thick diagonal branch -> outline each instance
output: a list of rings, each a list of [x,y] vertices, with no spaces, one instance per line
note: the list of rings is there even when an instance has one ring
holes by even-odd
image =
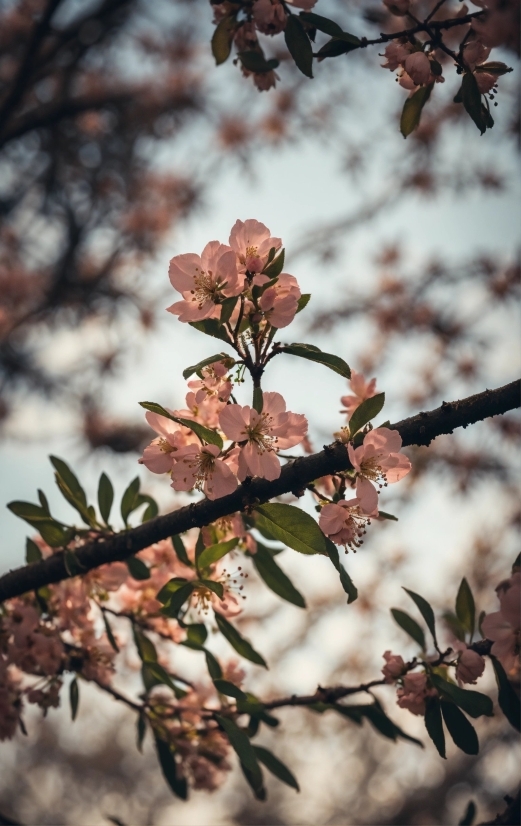
[[[232,494],[212,501],[206,499],[154,519],[134,529],[106,538],[100,538],[78,549],[76,553],[78,562],[86,572],[107,563],[123,560],[154,543],[192,528],[205,526],[218,519],[254,506],[286,493],[301,493],[307,484],[320,477],[346,470],[351,467],[345,445],[335,442],[314,455],[296,459],[284,467],[279,478],[273,481],[258,479],[246,481]],[[452,433],[457,427],[466,427],[476,422],[503,413],[520,406],[521,380],[497,389],[486,391],[459,401],[444,403],[438,409],[420,413],[389,426],[402,435],[403,445],[427,445],[439,435]],[[10,571],[0,578],[0,602],[46,585],[69,578],[63,553],[59,552],[47,559]]]

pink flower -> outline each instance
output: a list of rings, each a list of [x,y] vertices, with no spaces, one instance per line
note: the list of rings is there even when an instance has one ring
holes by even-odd
[[[508,579],[499,584],[496,589],[500,602],[500,611],[489,614],[485,617],[481,625],[484,635],[494,643],[490,652],[499,659],[508,674],[516,674],[519,664],[520,642],[520,573],[516,572]]]
[[[238,295],[243,287],[237,271],[235,254],[231,248],[213,240],[207,244],[200,256],[190,253],[175,256],[170,260],[169,277],[173,287],[183,294],[183,300],[172,305],[166,310],[178,316],[180,321],[188,322],[206,319],[218,314],[218,304],[222,298]]]
[[[485,667],[485,662],[484,658],[474,651],[466,647],[460,654],[456,670],[456,677],[460,683],[476,684],[477,679],[483,674]]]
[[[397,688],[397,704],[402,708],[408,709],[413,715],[425,715],[425,701],[427,697],[436,695],[435,689],[428,689],[426,675],[422,672],[407,674],[403,679],[403,687]]]
[[[387,683],[393,683],[405,672],[405,663],[403,659],[400,655],[393,655],[389,650],[384,652],[383,656],[386,662],[385,666],[381,669]]]
[[[320,512],[319,525],[324,534],[334,542],[339,545],[349,546],[354,552],[362,543],[362,537],[365,533],[365,526],[370,523],[369,518],[361,512],[358,499],[354,498],[348,501],[344,500],[324,505]]]
[[[217,446],[209,444],[202,447],[194,444],[181,449],[177,454],[176,461],[172,469],[172,487],[176,490],[188,491],[194,488],[204,492],[207,497],[212,500],[219,498],[233,492],[237,487],[237,479],[226,462],[218,458],[221,452]]]
[[[410,0],[383,0],[384,4],[393,15],[400,16],[405,16],[409,10],[410,6]]]
[[[197,441],[197,437],[190,431],[167,418],[156,413],[147,411],[146,416],[147,422],[158,435],[144,451],[139,463],[143,464],[151,471],[158,474],[170,472],[172,466],[175,453],[181,448],[192,442]]]
[[[298,301],[302,295],[297,281],[294,276],[282,272],[275,284],[265,290],[258,302],[266,320],[274,327],[278,329],[288,326],[293,320],[298,308]],[[260,284],[260,278],[267,282],[269,277],[260,275],[255,277],[253,284]]]
[[[398,74],[399,84],[403,88],[411,92],[417,89],[417,85],[410,76],[406,71],[402,69]]]
[[[396,483],[411,471],[411,463],[405,455],[399,452],[402,442],[401,436],[397,431],[386,428],[376,428],[365,435],[363,445],[355,449],[351,444],[347,445],[350,460],[357,473],[356,488],[356,494],[363,512],[370,515],[376,515],[378,510],[378,495],[372,483],[377,484],[379,488],[389,483]]]
[[[367,382],[362,373],[358,373],[355,369],[351,369],[351,378],[349,383],[354,395],[348,395],[341,397],[341,403],[346,408],[339,412],[346,413],[350,418],[362,402],[376,395],[376,377]]]
[[[238,477],[242,481],[249,475],[262,477],[271,480],[279,478],[281,470],[275,451],[292,447],[300,443],[303,439],[307,430],[307,419],[302,415],[286,411],[286,405],[282,396],[275,392],[266,392],[263,396],[263,410],[260,414],[251,407],[236,404],[228,405],[221,411],[219,419],[221,428],[227,437],[241,445],[238,461]]]
[[[283,7],[278,0],[254,0],[252,11],[254,23],[259,31],[267,35],[274,35],[280,33],[285,28],[286,22],[286,13]]]
[[[189,381],[188,386],[191,390],[195,392],[195,400],[196,404],[200,404],[208,397],[214,397],[222,402],[226,402],[230,397],[233,387],[232,383],[228,375],[228,367],[222,362],[214,362],[201,370],[202,378]]]
[[[218,423],[218,416],[220,411],[225,404],[220,401],[216,395],[207,395],[198,403],[196,399],[197,394],[193,391],[189,391],[186,395],[185,399],[187,407],[184,409],[175,410],[174,413],[177,417],[194,420],[210,428],[215,428]]]
[[[464,45],[463,56],[465,62],[473,72],[477,65],[485,62],[489,57],[491,49],[478,40],[473,40]]]
[[[408,48],[408,44],[404,45],[396,41],[392,41],[386,48],[384,54],[387,63],[381,65],[382,67],[394,71],[404,64],[406,59],[410,53],[410,48]]]
[[[271,248],[280,249],[282,242],[280,238],[271,237],[270,231],[265,225],[254,219],[249,219],[244,222],[238,219],[232,228],[229,240],[230,247],[234,250],[242,270],[254,273],[259,273],[264,269]]]
[[[497,85],[497,77],[494,75],[487,72],[476,72],[474,75],[479,90],[481,94],[485,94],[491,91],[493,87]]]
[[[415,85],[419,86],[428,84],[431,80],[431,67],[430,60],[424,52],[420,51],[411,54],[406,58],[404,66],[405,70],[412,80]]]
[[[276,88],[277,81],[280,81],[280,76],[273,70],[259,73],[253,73],[253,81],[256,87],[260,91],[268,91],[272,88]],[[243,74],[249,75],[252,74],[243,68]]]

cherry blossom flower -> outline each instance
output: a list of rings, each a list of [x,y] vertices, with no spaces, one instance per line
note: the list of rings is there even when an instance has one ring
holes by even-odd
[[[500,603],[500,611],[487,614],[481,625],[484,636],[494,642],[490,652],[499,659],[507,673],[515,675],[519,668],[520,640],[520,600],[521,596],[520,579],[520,572],[515,572],[509,579],[500,583],[496,589]]]
[[[348,546],[355,551],[362,543],[362,538],[366,531],[366,525],[370,523],[369,517],[362,512],[357,497],[350,500],[341,500],[336,503],[326,504],[321,510],[319,518],[319,525],[324,534],[338,545]]]
[[[176,490],[188,491],[194,488],[203,492],[211,500],[221,497],[233,492],[237,488],[238,482],[233,472],[226,462],[219,458],[221,451],[216,445],[208,445],[200,446],[193,444],[179,450],[171,473],[172,479],[172,487]]]
[[[432,75],[431,70],[431,64],[427,55],[422,51],[416,51],[406,57],[404,65],[405,70],[416,86],[420,86],[428,84],[431,80]]]
[[[215,428],[218,424],[218,416],[225,403],[220,401],[217,395],[207,395],[198,403],[196,399],[197,394],[192,390],[186,394],[185,400],[187,407],[184,409],[175,410],[173,414],[179,418],[189,419],[196,421],[210,428]],[[192,438],[190,442],[197,442],[197,438]]]
[[[387,68],[391,71],[396,71],[399,67],[404,65],[406,59],[411,53],[410,49],[412,48],[409,43],[403,44],[397,41],[393,41],[388,44],[385,50],[384,55],[386,59],[386,63],[381,65],[383,68]]]
[[[345,409],[341,410],[340,413],[346,413],[349,419],[362,402],[376,395],[376,378],[372,378],[368,383],[362,373],[358,373],[355,369],[351,369],[351,378],[349,382],[353,394],[342,396],[340,400]]]
[[[251,407],[236,404],[228,405],[221,411],[219,419],[221,428],[228,438],[238,443],[241,447],[238,459],[238,477],[242,481],[249,475],[274,480],[280,476],[281,468],[275,451],[292,447],[302,442],[307,430],[307,420],[304,415],[286,412],[286,404],[282,396],[275,392],[266,392],[263,396],[263,411],[259,413]]]
[[[143,457],[138,461],[154,473],[160,474],[169,472],[172,467],[175,453],[181,448],[192,442],[197,441],[197,437],[188,429],[165,417],[147,410],[146,415],[147,422],[158,435],[143,452]]]
[[[263,293],[258,302],[266,320],[274,327],[278,329],[288,326],[293,320],[298,308],[298,301],[302,295],[296,278],[290,274],[282,273],[275,284],[267,288]],[[269,280],[267,276],[259,275],[255,277],[253,284],[261,284],[261,278],[265,283]]]
[[[238,276],[235,254],[233,250],[217,241],[211,241],[205,247],[201,256],[191,253],[176,256],[171,259],[169,269],[169,277],[173,287],[183,294],[183,300],[170,306],[167,310],[175,315],[183,322],[191,322],[218,316],[219,312],[218,305],[223,298],[235,296],[241,292],[242,284]]]
[[[286,23],[286,13],[281,3],[277,0],[254,0],[252,10],[253,18],[256,28],[262,33],[268,35],[274,35],[279,33],[284,30]]]
[[[237,220],[231,231],[229,241],[230,246],[235,252],[242,272],[261,273],[267,262],[269,253],[272,248],[279,250],[283,243],[280,238],[271,237],[270,231],[265,225],[254,219],[249,219],[245,221]]]
[[[403,659],[400,655],[394,655],[388,650],[384,652],[383,656],[386,662],[385,666],[381,669],[387,683],[393,683],[404,674],[405,668],[405,663]]]
[[[456,676],[459,683],[476,684],[478,678],[483,674],[485,667],[485,662],[484,658],[474,651],[463,645],[458,661],[456,669]]]
[[[208,398],[216,398],[222,402],[226,402],[229,398],[232,392],[233,386],[228,373],[228,368],[224,362],[220,361],[211,364],[201,370],[202,378],[189,381],[188,386],[195,394],[195,403],[199,404]]]
[[[411,471],[411,463],[405,455],[399,452],[403,440],[397,431],[386,428],[376,428],[365,435],[362,446],[355,448],[349,443],[348,448],[349,458],[357,474],[356,483],[356,494],[363,512],[370,515],[376,515],[378,510],[378,494],[372,483],[377,484],[379,488],[389,483],[396,483]]]
[[[429,689],[427,686],[427,679],[424,672],[413,672],[415,673],[406,674],[403,679],[403,687],[397,688],[397,703],[399,707],[407,709],[414,715],[425,715],[425,700],[430,696],[436,696],[437,693],[435,689]]]

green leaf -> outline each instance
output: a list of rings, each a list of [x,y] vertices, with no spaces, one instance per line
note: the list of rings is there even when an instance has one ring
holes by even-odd
[[[222,670],[218,661],[214,655],[209,651],[205,649],[205,655],[207,667],[210,676],[212,680],[221,679],[222,677]]]
[[[319,61],[329,57],[337,57],[341,55],[346,54],[360,47],[359,44],[355,44],[343,37],[341,38],[334,37],[321,47],[317,54]]]
[[[244,776],[251,788],[256,799],[260,801],[265,801],[267,798],[267,792],[263,783],[263,776],[261,768],[259,767],[260,776],[258,772],[252,773],[241,761],[240,766]]]
[[[355,47],[359,47],[361,42],[359,38],[343,31],[339,25],[329,19],[311,12],[301,12],[299,16],[303,20],[311,25],[318,30],[335,38],[345,40],[345,42],[350,43]]]
[[[14,501],[7,504],[7,508],[15,515],[31,524],[41,521],[45,522],[49,521],[48,512],[43,508],[37,505],[21,501]]]
[[[205,320],[194,322],[189,322],[189,325],[195,329],[208,335],[221,340],[229,344],[231,343],[230,338],[224,326],[216,319],[205,319]]]
[[[194,567],[188,556],[185,548],[184,544],[180,535],[174,535],[171,539],[173,547],[178,558],[181,562],[189,567]]]
[[[257,775],[259,781],[258,785],[262,785],[262,777],[256,756],[250,741],[245,732],[230,719],[215,713],[214,717],[226,734],[232,747],[236,752],[239,758],[243,764],[253,775]]]
[[[511,725],[518,731],[520,731],[521,717],[521,713],[520,700],[515,691],[500,661],[494,655],[489,655],[493,666],[498,687],[498,703],[505,716]]]
[[[258,760],[274,775],[280,780],[297,791],[301,791],[299,785],[296,779],[290,770],[270,751],[264,747],[256,746],[252,746]]]
[[[138,715],[137,720],[136,743],[138,749],[142,754],[143,747],[143,743],[146,733],[147,719],[146,715],[142,711]]]
[[[136,502],[135,509],[138,509],[142,504],[148,503],[147,507],[143,513],[142,520],[142,524],[154,518],[158,515],[159,511],[158,506],[156,502],[150,495],[146,494],[138,494],[136,498]]]
[[[297,314],[301,312],[307,305],[309,302],[311,298],[311,294],[302,294],[298,301],[297,306]]]
[[[77,556],[75,552],[70,549],[66,548],[63,553],[64,560],[64,564],[67,572],[69,576],[73,577],[81,575],[85,570],[79,561]]]
[[[428,628],[436,644],[436,637],[435,618],[433,610],[429,603],[420,595],[406,588],[403,588],[415,603],[427,625]]]
[[[336,355],[325,353],[312,345],[300,343],[291,343],[293,344],[283,346],[280,350],[280,352],[301,357],[328,367],[335,372],[348,379],[351,377],[351,372],[349,367],[345,361]]]
[[[433,83],[420,87],[414,94],[406,99],[402,112],[400,122],[400,130],[404,138],[411,134],[419,125],[422,111],[429,98],[433,87]]]
[[[235,308],[239,299],[239,296],[234,296],[227,298],[225,298],[221,305],[220,323],[223,325],[229,322]]]
[[[64,461],[54,456],[50,456],[50,461],[61,478],[76,500],[86,508],[87,506],[87,500],[85,492],[75,475]]]
[[[285,251],[283,248],[278,255],[269,263],[264,267],[263,274],[267,275],[271,279],[276,278],[280,275],[282,271],[284,266],[285,256]]]
[[[171,618],[177,619],[179,612],[192,593],[194,589],[193,583],[188,583],[178,589],[170,598],[161,610],[161,613]]]
[[[188,580],[184,577],[174,577],[165,584],[156,595],[156,599],[164,604],[170,600],[172,595],[176,592],[183,586],[187,584]]]
[[[55,476],[55,480],[59,490],[68,503],[78,512],[85,524],[95,528],[96,526],[95,514],[90,511],[87,506],[83,505],[70,490],[59,474],[56,471]]]
[[[467,806],[465,813],[463,817],[459,822],[458,826],[472,826],[476,813],[476,805],[473,800],[470,800]]]
[[[114,636],[113,632],[106,615],[105,611],[102,610],[102,615],[107,636],[108,639],[111,646],[115,652],[119,652],[119,647]]]
[[[465,642],[465,630],[458,619],[454,613],[450,612],[444,612],[443,619],[446,624],[454,636],[459,640]]]
[[[169,743],[162,739],[155,733],[155,743],[159,761],[163,775],[173,793],[182,800],[188,799],[188,785],[186,779],[182,776],[180,767],[176,763]]]
[[[243,51],[238,54],[239,59],[246,70],[256,73],[265,73],[277,68],[279,64],[279,61],[275,59],[266,60],[262,52],[258,51]],[[191,324],[194,325],[202,322],[196,322]]]
[[[236,651],[243,657],[248,660],[265,668],[268,667],[264,659],[251,645],[247,640],[243,638],[237,630],[221,615],[215,612],[215,617],[216,623],[220,631]]]
[[[266,531],[277,540],[303,554],[327,554],[326,538],[320,529],[317,523],[310,515],[298,508],[290,505],[279,503],[272,503],[256,507],[256,523],[262,532]]]
[[[183,371],[183,376],[186,381],[192,374],[197,373],[203,368],[209,365],[223,360],[224,359],[229,359],[229,356],[221,352],[219,353],[204,359],[195,365],[191,366],[187,368]]]
[[[313,78],[312,66],[313,60],[313,53],[311,43],[302,23],[299,18],[294,15],[289,15],[287,19],[286,26],[284,32],[286,45],[298,68],[303,74],[309,78]]]
[[[221,601],[224,596],[224,589],[223,584],[212,580],[202,579],[198,581],[218,596]]]
[[[344,590],[348,597],[347,603],[350,604],[356,600],[358,596],[358,592],[356,587],[345,569],[341,563],[339,557],[338,547],[330,540],[326,537],[326,547],[328,555],[339,574],[341,583]]]
[[[149,579],[151,575],[150,570],[146,564],[142,560],[135,556],[131,556],[125,561],[130,574],[134,579],[140,581]]]
[[[239,540],[237,536],[225,542],[212,545],[204,549],[200,555],[198,561],[198,567],[203,570],[223,557],[236,547]]]
[[[193,431],[201,441],[216,445],[222,450],[223,444],[222,439],[216,431],[205,427],[197,422],[187,419],[174,416],[162,406],[154,402],[140,402],[139,404],[145,409],[171,420]]]
[[[128,523],[128,518],[132,511],[137,507],[136,503],[136,499],[139,492],[140,485],[140,481],[139,477],[135,477],[127,487],[122,497],[120,509],[122,518],[126,526]]]
[[[71,540],[73,532],[69,530],[64,530],[60,524],[54,520],[49,520],[45,522],[39,522],[34,525],[40,533],[45,542],[53,548],[64,548]]]
[[[218,66],[224,63],[230,56],[236,19],[235,15],[226,15],[218,23],[212,35],[211,44],[212,53]]]
[[[374,698],[374,704],[358,706],[363,715],[367,717],[374,727],[384,736],[395,741],[399,737],[415,744],[424,749],[423,743],[405,732],[390,719],[385,713],[379,701]]]
[[[413,618],[405,612],[399,609],[391,608],[391,613],[397,624],[414,640],[418,643],[423,651],[425,648],[425,638],[423,630]]]
[[[483,716],[493,716],[493,705],[491,700],[488,696],[476,691],[469,690],[465,690],[454,684],[448,682],[433,672],[430,676],[430,680],[442,696],[446,697],[454,702],[470,716],[476,718]]]
[[[229,681],[221,679],[215,679],[214,682],[215,687],[219,693],[229,696],[233,697],[237,699],[247,700],[247,695],[238,687]]]
[[[71,719],[74,721],[77,715],[79,703],[79,687],[78,682],[76,676],[71,682],[69,688],[69,695],[71,711]]]
[[[144,661],[143,663],[142,670],[144,678],[143,682],[147,685],[148,681],[145,676],[145,672],[148,671],[149,675],[152,675],[155,681],[159,684],[163,684],[169,687],[173,691],[176,696],[178,696],[179,689],[174,684],[170,676],[164,668],[158,662],[152,661]]]
[[[385,393],[380,393],[362,402],[355,410],[349,421],[350,434],[351,438],[362,428],[379,414],[383,407],[385,402]]]
[[[428,697],[426,701],[425,726],[429,735],[441,757],[446,759],[445,739],[442,720],[440,701],[438,697]]]
[[[475,627],[475,604],[472,592],[466,578],[463,578],[459,587],[456,599],[456,615],[463,628],[467,631],[472,639]]]
[[[38,496],[42,507],[46,513],[49,517],[51,516],[48,502],[47,498],[42,490],[38,489]]]
[[[26,550],[25,559],[27,564],[31,564],[40,561],[42,558],[42,554],[39,548],[35,542],[31,538],[26,538]]]
[[[441,708],[445,724],[456,746],[461,749],[464,753],[471,755],[476,755],[479,751],[479,741],[475,729],[460,710],[454,703],[441,699]]]
[[[295,588],[290,580],[285,573],[281,570],[268,550],[261,544],[257,542],[257,553],[251,554],[251,558],[257,571],[266,584],[272,591],[283,599],[301,608],[305,608],[306,604],[304,598],[299,591]]]
[[[140,659],[144,662],[157,662],[157,651],[152,641],[139,629],[133,624],[133,634],[134,640]]]
[[[479,130],[482,135],[490,125],[487,118],[488,112],[482,103],[481,94],[475,76],[471,73],[467,73],[463,76],[462,83],[460,92],[461,100],[465,109]]]
[[[207,638],[207,629],[203,623],[197,624],[187,625],[186,628],[187,637],[189,641],[197,644],[202,646],[205,642]]]
[[[101,516],[107,526],[114,498],[114,490],[111,481],[105,473],[102,473],[99,480],[98,491],[98,503]]]
[[[399,521],[397,517],[387,512],[385,512],[379,509],[378,512],[378,519],[388,520],[393,521]]]

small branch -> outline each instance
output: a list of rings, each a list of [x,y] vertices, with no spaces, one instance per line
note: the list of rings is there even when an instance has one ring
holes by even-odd
[[[386,684],[385,679],[379,679],[354,687],[346,687],[342,686],[326,688],[318,687],[314,695],[301,696],[293,695],[289,697],[274,700],[269,702],[263,703],[264,708],[271,710],[287,706],[308,706],[320,702],[329,704],[333,704],[344,697],[364,692],[370,692],[371,688]]]
[[[472,22],[472,20],[483,16],[484,11],[471,13],[459,18],[452,18],[440,21],[419,22],[413,27],[398,32],[390,33],[381,33],[380,38],[372,39],[361,38],[361,49],[371,45],[379,45],[396,39],[413,37],[416,34],[422,32],[429,33],[429,29],[434,29],[438,31],[447,30],[458,26],[467,24]]]
[[[283,467],[279,478],[273,481],[256,478],[240,485],[235,492],[212,501],[205,499],[149,521],[138,527],[109,537],[101,537],[76,550],[77,559],[85,572],[111,562],[123,560],[157,542],[195,527],[203,527],[218,519],[304,487],[318,478],[347,470],[351,467],[345,445],[335,442],[319,453],[302,458]],[[459,401],[445,402],[437,409],[420,413],[389,426],[400,433],[404,445],[428,445],[439,435],[452,433],[455,428],[468,426],[474,423],[519,407],[521,382],[519,380],[494,390],[488,390]],[[62,551],[43,560],[11,571],[0,577],[0,602],[53,583],[69,578]]]

